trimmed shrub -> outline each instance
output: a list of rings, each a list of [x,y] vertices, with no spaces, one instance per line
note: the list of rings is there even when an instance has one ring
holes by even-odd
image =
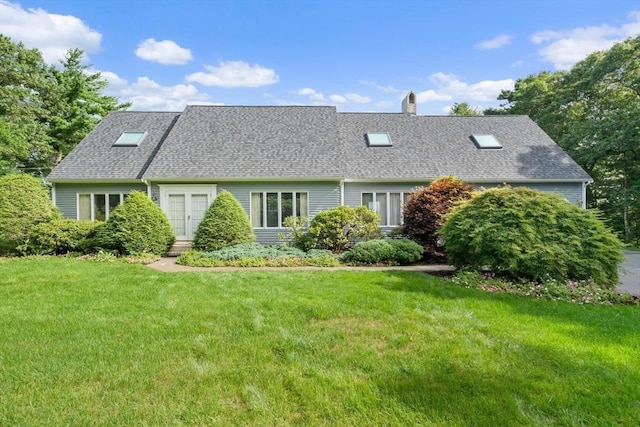
[[[258,243],[245,243],[209,252],[191,251],[181,254],[177,261],[180,264],[209,267],[224,266],[253,267],[263,267],[270,266],[277,267],[300,266],[338,266],[340,261],[328,250],[313,250],[305,252],[293,247],[281,245],[262,245]]]
[[[361,242],[356,243],[350,251],[343,254],[341,259],[345,262],[370,264],[391,263],[403,265],[418,261],[422,255],[423,248],[416,243],[407,239],[397,239],[385,240],[380,239]]]
[[[157,204],[152,201],[146,194],[138,191],[132,191],[121,205],[117,206],[111,213],[107,221],[97,229],[95,241],[96,247],[116,251],[121,254],[127,255],[147,253],[158,255],[164,255],[175,240],[172,228],[167,217]]]
[[[342,256],[342,261],[347,262],[370,264],[377,264],[390,261],[394,258],[395,250],[389,241],[380,239],[375,240],[370,240],[356,243],[353,248]]]
[[[32,176],[24,174],[14,174],[0,177],[0,254],[16,253],[24,250],[31,228],[39,223],[46,222],[61,216],[50,200],[46,187],[37,179]]]
[[[563,200],[559,196],[525,188],[499,188],[484,191],[465,204],[455,207],[448,216],[441,230],[450,262],[458,268],[470,268],[478,270],[486,266],[496,273],[524,280],[568,279],[575,280],[591,279],[600,286],[615,287],[618,281],[618,264],[622,261],[621,242],[603,223],[593,211],[582,209]]]
[[[308,231],[309,229],[309,219],[291,216],[284,219],[283,225],[289,229],[288,234],[279,234],[279,239],[283,240],[286,245],[291,245],[303,251],[309,251],[315,247],[315,240]]]
[[[91,252],[93,240],[97,228],[103,224],[101,222],[87,221],[80,221],[73,219],[59,219],[49,222],[39,223],[32,228],[26,247],[27,254],[42,255],[56,255],[75,252],[84,253]]]
[[[254,242],[256,239],[248,217],[244,209],[239,202],[230,192],[222,190],[217,196],[207,211],[199,226],[194,238],[193,247],[198,250],[211,251],[243,243]]]
[[[357,242],[380,238],[382,234],[379,226],[380,218],[378,214],[364,206],[360,206],[355,208],[347,206],[342,206],[320,212],[313,218],[309,226],[308,235],[308,239],[312,242],[311,246],[314,248],[331,250],[332,251],[341,251],[352,246]]]
[[[414,192],[410,194],[403,210],[404,228],[403,232],[409,238],[423,246],[425,250],[425,258],[437,261],[446,261],[446,256],[441,249],[438,240],[437,232],[442,225],[444,217],[457,202],[471,198],[473,186],[453,176],[446,176],[437,179],[426,187],[418,187]]]
[[[405,238],[403,239],[392,239],[388,241],[394,249],[394,256],[393,260],[400,265],[407,265],[418,261],[422,258],[424,250],[422,246],[411,240]]]

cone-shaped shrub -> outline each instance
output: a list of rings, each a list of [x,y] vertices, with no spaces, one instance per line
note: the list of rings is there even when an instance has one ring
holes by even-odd
[[[596,284],[605,287],[614,287],[618,280],[618,264],[622,261],[621,242],[591,210],[586,210],[565,201],[556,195],[525,188],[500,188],[484,191],[464,204],[452,209],[440,231],[445,239],[445,247],[450,262],[457,267],[479,269],[487,267],[498,273],[521,279],[538,280],[547,278],[581,280],[593,279]]]
[[[144,193],[137,191],[132,191],[123,203],[115,208],[111,213],[107,221],[97,230],[95,247],[113,250],[125,255],[147,253],[158,255],[164,255],[175,240],[173,231],[168,219],[162,210]]]
[[[243,243],[254,242],[256,239],[248,217],[244,209],[237,199],[229,192],[223,190],[217,196],[207,211],[199,226],[194,239],[193,247],[198,250],[211,251]]]
[[[445,176],[435,180],[428,187],[418,187],[414,192],[410,194],[403,210],[404,228],[404,234],[424,247],[425,251],[424,256],[429,259],[439,261],[444,261],[446,257],[437,244],[438,237],[436,233],[442,225],[444,217],[458,201],[470,199],[474,186],[452,176]]]
[[[36,224],[49,221],[60,217],[59,213],[50,200],[47,189],[40,181],[32,176],[24,174],[14,174],[0,177],[0,254],[16,252],[27,242],[31,228]]]

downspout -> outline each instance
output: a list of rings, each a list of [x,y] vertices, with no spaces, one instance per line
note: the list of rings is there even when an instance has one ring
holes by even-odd
[[[147,186],[147,195],[151,200],[151,184],[145,179],[141,179],[141,182]]]
[[[51,185],[51,195],[54,208],[55,207],[57,207],[56,198],[56,190],[55,183],[50,183]]]
[[[340,206],[344,206],[344,180],[341,180],[340,183]]]
[[[586,188],[589,184],[593,183],[593,180],[589,180],[591,181],[583,181],[582,184],[582,208],[585,209],[586,209],[587,205],[586,201],[587,197],[587,193]]]

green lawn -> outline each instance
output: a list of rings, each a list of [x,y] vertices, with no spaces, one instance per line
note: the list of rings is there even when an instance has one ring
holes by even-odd
[[[329,425],[354,426],[403,425],[474,426],[571,425],[640,425],[640,309],[636,307],[588,306],[526,299],[456,287],[442,280],[419,273],[397,272],[303,271],[162,274],[143,266],[50,258],[0,261],[0,425]]]

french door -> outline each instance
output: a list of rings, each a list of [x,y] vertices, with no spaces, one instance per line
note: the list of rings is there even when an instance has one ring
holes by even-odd
[[[177,240],[193,240],[198,227],[212,201],[215,196],[215,186],[209,185],[191,185],[187,186],[169,185],[161,185],[160,189],[161,207],[169,219]]]

